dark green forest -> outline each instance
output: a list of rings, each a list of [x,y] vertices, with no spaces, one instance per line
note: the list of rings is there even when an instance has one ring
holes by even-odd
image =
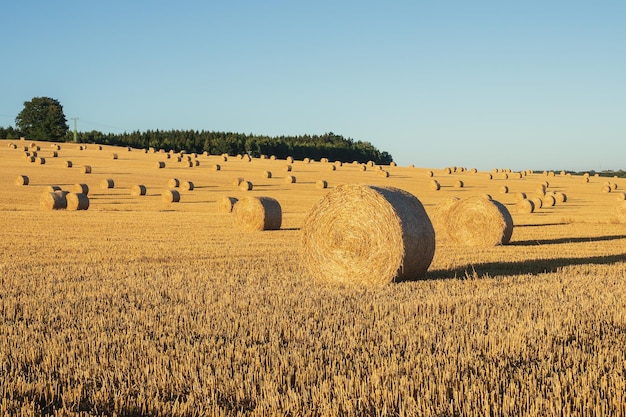
[[[242,133],[186,130],[154,130],[126,132],[120,134],[106,133],[94,130],[89,132],[77,132],[77,142],[109,145],[130,146],[136,148],[150,148],[201,153],[206,151],[214,155],[228,154],[233,155],[249,153],[253,158],[263,155],[273,155],[281,159],[291,156],[296,159],[310,158],[317,160],[325,158],[347,162],[356,161],[362,162],[373,161],[378,164],[389,164],[393,159],[389,153],[379,150],[368,142],[353,140],[331,132],[319,135],[284,136],[274,137]],[[18,129],[0,127],[0,139],[17,139],[22,136]],[[63,141],[74,142],[73,132],[68,132]]]

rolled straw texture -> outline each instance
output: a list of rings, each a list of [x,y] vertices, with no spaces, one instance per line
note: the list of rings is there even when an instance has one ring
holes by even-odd
[[[510,240],[513,230],[513,220],[507,208],[499,202],[478,196],[459,200],[456,204],[449,208],[445,223],[445,234],[451,241],[468,246],[493,246],[507,244]]]
[[[432,261],[435,249],[435,232],[429,218],[420,201],[408,192],[392,187],[383,187],[355,184],[338,185],[313,207],[305,217],[302,228],[302,264],[307,266],[311,275],[317,280],[365,286],[379,286],[394,281],[410,280],[423,277]]]
[[[67,210],[88,210],[90,203],[89,198],[86,194],[70,192],[66,195],[67,205]]]
[[[66,197],[68,193],[67,191],[55,191],[53,192],[44,192],[40,199],[40,206],[44,209],[48,210],[52,210],[65,209],[67,206],[67,201]]]
[[[238,198],[228,196],[224,196],[218,200],[218,212],[223,213],[231,213],[233,209],[233,206],[238,202]]]
[[[280,229],[282,222],[282,209],[278,201],[271,197],[244,197],[235,204],[232,211],[234,218],[234,222],[237,227],[241,229],[251,231],[274,230]]]
[[[534,203],[530,200],[525,198],[516,202],[515,206],[518,213],[526,214],[533,213],[535,208]]]

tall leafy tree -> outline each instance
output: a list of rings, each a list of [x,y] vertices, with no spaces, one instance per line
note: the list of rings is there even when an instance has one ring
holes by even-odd
[[[24,136],[33,139],[58,141],[64,138],[69,129],[66,118],[64,114],[62,106],[58,100],[47,97],[36,97],[24,103],[24,108],[18,115],[15,120],[17,128],[21,131]]]

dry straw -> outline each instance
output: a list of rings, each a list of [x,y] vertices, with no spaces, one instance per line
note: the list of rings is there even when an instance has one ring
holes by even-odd
[[[445,239],[447,231],[446,226],[448,216],[451,209],[453,207],[461,200],[457,197],[451,197],[444,200],[437,204],[430,215],[431,220],[435,231],[437,239]]]
[[[176,178],[170,178],[167,183],[167,187],[172,188],[176,188],[180,186],[180,183],[178,179]]]
[[[133,196],[142,196],[146,195],[147,191],[146,187],[144,185],[138,184],[131,187],[130,194]]]
[[[244,197],[235,204],[232,211],[235,225],[239,228],[251,231],[274,230],[280,229],[282,222],[282,210],[278,201],[271,197]]]
[[[312,276],[318,280],[365,286],[382,285],[392,282],[416,279],[424,276],[433,259],[435,248],[435,233],[431,222],[423,206],[417,198],[406,191],[391,187],[383,187],[355,184],[339,185],[330,192],[311,209],[305,218],[302,229],[302,264],[307,266]]]
[[[329,164],[327,169],[330,171],[334,171],[338,168],[333,164]]]
[[[162,192],[162,201],[166,202],[167,203],[175,203],[180,202],[180,193],[176,190],[171,189],[173,190],[166,190]]]
[[[294,162],[294,158],[290,156],[289,155],[286,159],[286,161],[290,164],[292,164]]]
[[[86,194],[69,192],[66,197],[67,203],[67,210],[88,210],[90,203],[89,198]]]
[[[237,203],[238,199],[234,197],[226,196],[224,196],[218,200],[218,212],[225,213],[231,213],[233,209],[233,206]]]
[[[522,213],[529,214],[534,212],[535,205],[534,204],[531,200],[527,199],[523,199],[519,200],[515,205],[517,213]]]
[[[89,188],[87,184],[81,183],[77,183],[79,184],[74,184],[71,190],[74,193],[78,193],[86,195],[88,195],[89,191]]]
[[[316,183],[316,187],[319,189],[326,189],[328,186],[328,184],[326,180],[317,180]]]
[[[446,219],[440,223],[445,226],[441,229],[444,236],[453,242],[470,246],[493,246],[507,244],[510,240],[513,230],[513,220],[507,208],[500,202],[478,196],[459,200],[456,204],[449,206],[447,212],[439,214]]]
[[[620,223],[626,223],[626,201],[622,201],[618,202],[615,209],[615,213],[617,218]]]
[[[181,184],[181,189],[185,190],[186,191],[190,191],[194,190],[194,186],[193,182],[189,181],[183,181]]]
[[[253,185],[252,182],[248,181],[242,181],[239,185],[239,189],[242,191],[249,191],[253,189]]]
[[[15,182],[17,186],[18,185],[24,186],[29,184],[29,177],[25,175],[18,175]]]
[[[40,205],[43,209],[50,210],[67,209],[67,201],[66,197],[68,193],[67,191],[55,191],[53,192],[44,192],[41,196],[40,201]]]
[[[52,151],[51,156],[51,157],[56,158],[58,157],[58,152],[56,151]]]
[[[115,184],[113,179],[103,179],[100,183],[100,187],[103,189],[110,189],[114,188]]]

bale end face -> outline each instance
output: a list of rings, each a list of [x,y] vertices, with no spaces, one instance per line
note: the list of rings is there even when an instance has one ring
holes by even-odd
[[[238,202],[238,198],[228,196],[224,196],[218,200],[218,212],[223,213],[231,213],[235,204]]]

